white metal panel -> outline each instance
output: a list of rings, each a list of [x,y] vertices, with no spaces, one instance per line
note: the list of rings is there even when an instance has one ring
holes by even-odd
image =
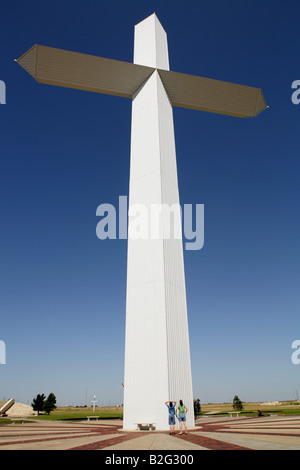
[[[182,240],[177,238],[176,228],[170,225],[170,234],[164,232],[164,261],[165,295],[167,334],[169,388],[169,399],[183,400],[189,410],[187,417],[187,425],[194,426],[193,398],[189,338],[184,269]],[[169,207],[179,206],[179,198],[175,144],[172,106],[166,93],[158,73],[158,98],[160,141],[162,202]],[[176,218],[175,224],[181,225],[180,210],[171,215]]]
[[[169,64],[167,40],[167,35],[158,19],[156,15],[153,14],[135,26],[134,58],[134,63],[150,67],[157,68],[164,70],[169,70]]]
[[[168,413],[164,402],[170,399],[178,401],[181,397],[189,408],[188,425],[194,425],[192,389],[183,261],[182,240],[164,239],[164,231],[157,240],[133,240],[130,235],[134,217],[129,217],[126,318],[124,397],[124,429],[135,429],[139,420],[154,422],[157,429],[163,430],[168,429]],[[130,173],[129,213],[136,204],[142,204],[150,210],[152,204],[179,204],[174,131],[172,107],[157,71],[155,71],[134,96],[132,107],[131,160]],[[135,36],[135,52],[139,49],[139,40],[146,43],[152,38],[152,43],[145,52],[145,65],[151,60],[150,54],[163,55],[162,40],[159,48],[151,51],[151,47],[160,35],[149,26],[159,28],[155,16],[145,21],[145,32],[139,24],[140,35]],[[163,215],[161,221],[164,228],[166,220]],[[159,42],[164,36],[166,48],[166,37],[162,33]]]
[[[124,429],[135,429],[137,421],[153,421],[158,429],[165,429],[166,413],[164,402],[168,399],[168,375],[166,331],[163,240],[140,239],[136,240],[130,237],[131,226],[133,221],[129,218],[126,316],[126,334],[124,390]],[[161,199],[159,136],[156,93],[157,72],[150,77],[133,101],[132,108],[132,129],[129,212],[135,204],[142,204],[150,209],[151,203],[159,203]]]

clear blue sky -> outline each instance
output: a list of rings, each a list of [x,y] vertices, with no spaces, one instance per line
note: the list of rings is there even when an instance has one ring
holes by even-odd
[[[171,1],[48,1],[18,0],[1,4],[0,80],[6,81],[7,105],[0,105],[1,205],[1,268],[0,272],[1,306],[0,339],[6,342],[7,365],[0,365],[0,399],[12,397],[24,403],[30,403],[36,394],[55,392],[59,405],[90,403],[95,393],[100,404],[122,403],[124,349],[127,240],[99,240],[96,236],[96,207],[103,202],[117,204],[119,195],[128,195],[129,173],[131,100],[39,84],[13,61],[35,43],[132,62],[134,25],[155,12],[168,33],[170,70],[260,87],[270,108],[257,117],[245,120],[174,107],[174,117],[181,203],[205,204],[205,245],[201,251],[184,251],[194,394],[202,402],[231,401],[236,393],[243,401],[291,399],[300,393],[300,365],[291,364],[292,342],[300,338],[299,311],[299,207],[300,107],[291,103],[291,83],[300,78],[299,1],[257,0],[243,2],[235,0]]]

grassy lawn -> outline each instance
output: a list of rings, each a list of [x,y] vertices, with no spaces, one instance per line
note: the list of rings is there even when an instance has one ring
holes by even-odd
[[[50,415],[40,415],[36,418],[44,420],[85,420],[89,416],[98,416],[102,419],[122,419],[123,415],[123,407],[97,407],[94,414],[92,407],[87,408],[59,407],[56,410],[51,412]],[[292,415],[300,415],[300,403],[296,404],[293,402],[282,402],[282,405],[267,405],[265,406],[260,403],[244,403],[244,408],[240,416],[257,416],[257,409],[267,414]],[[232,403],[221,404],[202,404],[202,413],[206,413],[212,411],[217,412],[216,415],[228,415],[228,412],[233,411]]]
[[[123,407],[97,407],[94,414],[92,407],[85,408],[69,407],[58,407],[57,409],[51,412],[49,416],[45,414],[37,416],[27,417],[30,419],[61,421],[77,421],[86,420],[88,416],[99,416],[100,419],[112,419],[121,420],[123,416]],[[263,405],[260,403],[244,403],[244,408],[240,416],[257,416],[257,410],[267,414],[290,415],[300,415],[300,403],[294,402],[281,402],[281,405]],[[223,403],[221,404],[201,404],[202,414],[213,412],[213,416],[228,416],[228,412],[233,411],[232,403]],[[8,416],[7,418],[0,418],[0,424],[5,424],[12,423]]]
[[[263,413],[269,414],[288,415],[300,415],[300,403],[294,402],[283,402],[279,405],[263,405],[259,403],[243,403],[243,409],[240,415],[249,416],[253,416],[257,415],[257,410],[259,410]],[[231,403],[225,403],[221,404],[203,404],[201,407],[202,414],[214,412],[214,415],[228,415],[228,412],[234,411]]]
[[[99,416],[100,419],[119,419],[123,417],[123,407],[96,407],[94,414],[92,407],[83,408],[69,407],[57,407],[57,409],[53,411],[48,415],[45,414],[34,417],[34,419],[47,420],[86,420],[88,416]]]

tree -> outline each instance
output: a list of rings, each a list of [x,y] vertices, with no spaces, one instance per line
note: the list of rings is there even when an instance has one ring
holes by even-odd
[[[39,416],[39,412],[43,411],[44,407],[44,404],[46,396],[43,394],[38,394],[36,398],[34,398],[32,403],[31,405],[34,411],[38,411],[37,412]]]
[[[198,398],[199,399],[194,399],[194,413],[195,417],[199,416],[201,413],[201,408],[200,399]]]
[[[51,411],[53,411],[56,407],[56,396],[52,393],[50,393],[46,400],[44,404],[44,411],[49,415]]]
[[[233,409],[238,410],[242,410],[243,408],[243,404],[242,402],[236,394],[233,399]]]

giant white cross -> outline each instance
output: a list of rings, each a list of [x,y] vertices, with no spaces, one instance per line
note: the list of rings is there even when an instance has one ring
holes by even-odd
[[[172,105],[176,106],[240,117],[254,117],[267,107],[261,89],[170,71],[169,66],[167,36],[157,16],[153,14],[135,26],[134,53],[134,64],[130,63],[37,45],[30,49],[16,61],[39,82],[54,85],[132,98],[132,118],[129,199],[129,212],[134,205],[139,204],[149,208],[153,205],[179,205],[179,200]],[[182,241],[175,237],[173,232],[164,237],[164,228],[157,239],[128,237],[126,320],[123,429],[136,429],[138,423],[153,423],[158,430],[168,429],[167,411],[164,401],[182,399],[187,407],[187,426],[194,425],[193,398]],[[161,227],[167,223],[162,211]],[[134,220],[129,216],[128,233]]]

